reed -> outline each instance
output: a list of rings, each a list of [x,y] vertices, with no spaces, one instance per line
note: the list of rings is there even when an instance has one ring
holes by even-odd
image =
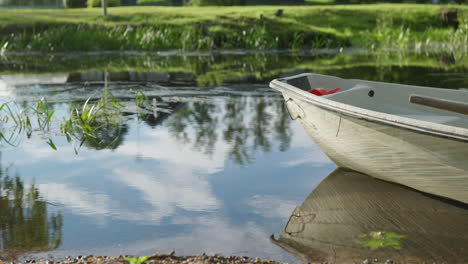
[[[330,33],[301,29],[296,31],[286,30],[276,30],[280,28],[290,28],[290,25],[266,19],[253,19],[237,24],[232,22],[215,24],[202,22],[197,24],[189,25],[120,25],[108,27],[99,25],[73,24],[57,25],[44,27],[26,28],[22,31],[18,30],[8,35],[0,35],[0,44],[6,45],[2,52],[13,51],[38,51],[45,52],[135,50],[150,51],[176,49],[189,51],[196,50],[235,49],[253,49],[257,50],[326,48],[344,46],[349,46],[349,41]],[[246,28],[244,24],[250,24]]]
[[[23,51],[28,50],[49,52],[64,51],[137,50],[163,50],[170,49],[193,50],[228,49],[252,49],[257,50],[280,49],[310,49],[332,47],[344,47],[352,45],[356,47],[383,46],[388,44],[383,39],[390,39],[393,47],[406,47],[407,43],[425,43],[428,38],[432,42],[442,42],[447,43],[454,32],[451,27],[446,25],[438,11],[441,5],[391,4],[369,5],[285,6],[263,6],[259,8],[254,6],[220,7],[114,7],[109,9],[109,16],[103,17],[97,9],[37,10],[3,10],[0,15],[0,44],[8,43],[8,51]],[[459,20],[468,19],[468,7],[461,5],[451,5],[447,7],[457,11]],[[382,27],[382,13],[393,23],[387,27]],[[279,8],[285,12],[280,16],[275,15]]]
[[[17,146],[21,140],[21,135],[25,133],[27,137],[31,137],[33,131],[30,116],[29,118],[28,112],[29,108],[27,106],[22,108],[16,104],[8,103],[3,103],[0,107],[0,118],[1,120],[0,139],[9,145],[13,146]]]
[[[465,19],[461,21],[461,22],[458,29],[456,30],[454,34],[450,36],[449,41],[451,45],[451,49],[454,53],[456,59],[460,59],[465,56],[468,52],[468,19]]]
[[[121,114],[123,106],[118,99],[105,89],[104,89],[99,100],[93,103],[89,97],[83,104],[72,104],[69,116],[63,118],[60,127],[60,131],[73,146],[76,154],[84,143],[90,142],[103,148],[110,146],[118,137],[118,133],[113,135],[115,138],[110,140],[104,136],[110,130],[115,130],[119,131],[121,124],[123,118]],[[25,134],[29,139],[34,131],[46,136],[49,134],[55,111],[50,109],[50,105],[45,98],[37,100],[34,107],[22,106],[16,103],[3,103],[0,107],[0,141],[12,146],[18,146]],[[49,136],[46,142],[52,149],[57,150],[57,146]]]
[[[456,59],[460,59],[468,54],[468,19],[463,19],[457,29],[443,29],[430,26],[422,31],[416,31],[411,26],[395,23],[391,16],[384,15],[376,19],[376,25],[374,29],[366,38],[366,45],[375,48],[389,50],[398,50],[422,52],[426,52],[434,50],[442,50],[453,53]]]
[[[36,101],[35,107],[23,106],[13,102],[3,103],[0,107],[0,118],[2,122],[0,129],[0,142],[4,142],[12,146],[18,146],[24,134],[29,139],[34,131],[47,135],[50,130],[50,125],[55,111],[50,109],[49,104],[45,98],[42,98]],[[51,138],[48,138],[47,142],[53,149],[57,149]]]
[[[60,125],[60,130],[65,136],[68,142],[72,143],[76,154],[83,144],[89,141],[93,142],[98,145],[105,147],[112,145],[113,140],[103,145],[103,141],[99,135],[104,134],[109,130],[119,128],[122,120],[121,111],[123,106],[115,96],[105,89],[102,92],[101,99],[95,103],[91,103],[89,98],[81,105],[73,104],[70,111],[68,118],[64,118],[62,123]]]
[[[55,112],[53,109],[52,112],[49,108],[49,104],[48,104],[46,99],[44,97],[42,98],[36,102],[36,105],[33,111],[36,116],[37,122],[40,130],[43,131],[49,131],[50,129],[50,124],[53,116]]]
[[[138,108],[142,108],[147,99],[146,95],[142,92],[140,91],[136,91],[135,96],[135,103]]]

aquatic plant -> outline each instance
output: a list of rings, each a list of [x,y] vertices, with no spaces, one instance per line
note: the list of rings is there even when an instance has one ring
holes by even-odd
[[[121,110],[123,106],[118,99],[105,89],[102,92],[101,99],[95,103],[91,103],[89,98],[85,101],[83,105],[79,105],[73,104],[71,107],[69,118],[64,118],[62,123],[60,125],[60,130],[65,136],[68,142],[72,143],[76,154],[80,147],[86,142],[93,142],[93,145],[99,148],[105,148],[114,146],[114,144],[119,138],[122,118],[121,114]],[[103,135],[110,135],[114,135],[111,138],[103,137]],[[117,133],[105,133],[112,129]]]
[[[137,107],[142,107],[144,103],[147,99],[146,95],[142,92],[140,91],[136,91],[135,96],[135,103]]]
[[[5,40],[0,39],[0,56],[4,56],[7,52],[9,49],[10,48],[9,43],[8,41],[4,39]]]
[[[312,30],[301,30],[300,34],[292,34],[287,30],[272,30],[276,28],[289,28],[293,25],[284,25],[280,22],[264,18],[262,19],[244,19],[240,21],[234,20],[222,20],[214,22],[201,22],[193,24],[173,25],[116,25],[110,26],[79,24],[59,24],[51,26],[34,25],[28,28],[21,30],[14,29],[12,33],[7,35],[0,35],[0,44],[8,43],[4,49],[4,53],[10,50],[18,50],[50,52],[71,51],[138,50],[152,51],[173,49],[190,50],[237,49],[254,49],[258,50],[281,49],[295,49],[311,47],[317,47],[324,48],[350,45],[344,39],[329,33]]]
[[[44,97],[36,101],[36,105],[33,109],[28,106],[21,106],[15,103],[6,102],[0,105],[0,120],[3,121],[0,127],[0,142],[2,141],[12,146],[17,146],[21,140],[23,134],[25,134],[28,138],[32,136],[33,130],[46,134],[50,129],[50,124],[55,111],[49,109],[49,105]],[[57,148],[50,137],[47,142],[52,148],[56,149]],[[30,118],[31,114],[35,116],[35,118]],[[37,124],[37,129],[32,127]]]
[[[82,104],[72,104],[69,116],[65,117],[60,125],[60,130],[66,138],[68,142],[72,143],[76,153],[83,144],[86,143],[95,148],[114,148],[120,144],[121,140],[121,135],[127,130],[121,123],[122,118],[121,111],[123,106],[118,99],[104,88],[100,99],[93,104],[90,97]],[[30,137],[34,131],[45,135],[49,134],[52,121],[55,111],[50,109],[50,105],[45,98],[37,100],[34,107],[25,106],[21,106],[15,103],[3,103],[0,107],[0,142],[4,142],[13,146],[17,146],[20,142],[23,135]],[[48,138],[46,142],[52,149],[57,150],[57,147],[51,138]]]
[[[391,232],[380,232],[374,231],[367,234],[358,235],[355,241],[357,243],[372,250],[384,249],[388,249],[401,250],[402,248],[402,239],[406,238],[406,235],[403,235]]]
[[[387,15],[382,15],[376,19],[376,26],[373,33],[374,43],[379,46],[377,47],[391,49],[389,48],[403,49],[407,49],[410,42],[411,29],[402,25],[394,27],[393,19]]]
[[[468,19],[463,19],[459,27],[455,30],[451,28],[440,28],[429,26],[423,30],[418,31],[414,30],[411,26],[402,24],[396,24],[391,16],[387,15],[380,16],[376,20],[376,25],[370,36],[364,36],[365,42],[373,48],[377,48],[383,50],[392,50],[426,52],[434,50],[442,50],[453,53],[457,59],[464,57],[468,52]]]
[[[49,108],[49,104],[48,104],[46,99],[43,97],[36,102],[36,106],[33,110],[36,115],[38,124],[39,125],[39,129],[43,131],[47,131],[50,129],[50,125],[52,118],[52,117],[55,112],[53,109],[52,112]]]
[[[143,263],[150,258],[147,256],[141,256],[139,257],[124,257],[123,259],[129,262],[129,264],[139,264]]]
[[[30,137],[32,133],[32,128],[31,121],[28,115],[28,106],[22,109],[15,104],[7,103],[3,103],[0,107],[0,111],[3,115],[0,116],[1,123],[0,132],[0,139],[6,143],[10,145],[14,146],[18,144],[21,138],[21,134],[26,133],[27,137]]]
[[[451,45],[451,50],[453,51],[455,59],[460,59],[466,55],[468,54],[468,19],[463,19],[465,20],[462,20],[457,29],[450,37],[449,42]]]

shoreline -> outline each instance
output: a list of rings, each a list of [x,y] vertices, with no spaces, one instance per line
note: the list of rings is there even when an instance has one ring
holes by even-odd
[[[226,263],[233,264],[245,264],[249,263],[264,264],[281,264],[282,262],[271,260],[267,260],[254,257],[240,256],[223,256],[218,254],[208,255],[204,253],[199,255],[179,256],[175,254],[175,250],[168,254],[157,254],[149,256],[120,256],[116,257],[104,256],[96,256],[92,255],[71,257],[71,256],[56,259],[52,257],[42,258],[31,258],[23,257],[18,261],[15,260],[11,261],[4,261],[0,258],[0,263],[5,264],[9,263],[13,264],[26,264],[30,263],[39,264],[102,264],[106,263],[119,264],[139,264],[143,263],[150,264],[174,264],[178,263],[209,264],[222,264]]]
[[[18,261],[4,261],[0,258],[0,263],[5,264],[88,264],[286,264],[288,263],[254,257],[242,256],[225,256],[218,254],[204,254],[181,256],[175,254],[175,250],[167,254],[156,254],[148,256],[120,256],[116,257],[106,256],[96,256],[92,255],[82,256],[69,256],[57,259],[50,256],[47,258],[22,258]],[[352,263],[363,264],[395,264],[400,263],[394,261],[391,259],[371,259],[367,258],[357,262],[353,261]],[[301,263],[301,260],[295,257],[297,263]],[[323,264],[328,263],[327,260],[323,262],[315,262]]]
[[[390,4],[369,4],[367,5],[303,6],[259,6],[203,7],[165,7],[143,6],[110,7],[108,17],[101,16],[99,8],[22,10],[2,9],[0,16],[0,54],[11,52],[66,52],[133,51],[149,52],[170,50],[195,51],[230,50],[255,50],[259,51],[278,50],[303,50],[353,48],[387,47],[403,50],[417,47],[425,49],[440,43],[448,49],[466,49],[466,30],[468,26],[468,5]],[[445,23],[442,16],[438,13],[443,7],[456,11],[460,25],[457,30]],[[282,15],[275,15],[276,10],[283,10]],[[26,22],[22,17],[29,17]]]

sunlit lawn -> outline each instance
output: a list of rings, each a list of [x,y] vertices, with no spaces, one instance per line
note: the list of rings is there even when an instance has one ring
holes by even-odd
[[[291,22],[332,28],[342,31],[347,28],[354,29],[361,29],[371,26],[379,16],[387,15],[392,17],[396,23],[401,21],[409,25],[421,25],[419,27],[438,26],[440,19],[436,19],[438,10],[444,6],[438,5],[394,4],[376,4],[374,5],[338,5],[334,6],[326,5],[292,6],[246,6],[224,7],[185,7],[151,6],[109,7],[109,18],[103,19],[100,8],[88,9],[63,9],[45,10],[41,9],[29,10],[1,10],[0,15],[0,25],[46,23],[87,23],[110,24],[167,24],[192,23],[202,20],[213,20],[223,16],[231,18],[248,17],[257,18],[261,16],[282,21],[286,20]],[[458,16],[468,18],[468,5],[452,5],[462,11]],[[274,12],[279,9],[284,9],[284,15],[280,17],[275,17]]]
[[[214,30],[228,30],[241,27],[249,28],[262,22],[263,17],[267,19],[266,27],[268,31],[291,35],[301,31],[332,35],[338,38],[350,40],[354,45],[366,42],[361,39],[364,34],[368,36],[375,30],[378,19],[384,19],[392,24],[388,27],[398,28],[403,27],[411,30],[411,35],[423,40],[427,39],[445,41],[454,30],[444,25],[440,16],[436,12],[447,5],[397,4],[341,5],[328,5],[328,0],[311,0],[307,3],[323,3],[323,5],[283,6],[242,6],[220,7],[187,7],[153,6],[110,7],[108,11],[109,15],[104,17],[100,8],[62,9],[46,10],[42,9],[30,10],[1,10],[0,15],[0,28],[10,28],[6,32],[18,32],[21,27],[34,28],[38,25],[42,28],[56,25],[71,24],[84,24],[110,26],[121,25],[192,25],[200,22]],[[460,20],[468,19],[468,5],[451,5],[452,9],[457,7]],[[283,15],[278,17],[274,13],[279,9],[283,9]]]

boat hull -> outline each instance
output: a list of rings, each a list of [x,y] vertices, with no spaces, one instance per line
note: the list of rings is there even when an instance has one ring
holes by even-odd
[[[468,203],[468,145],[465,141],[452,138],[409,129],[394,124],[380,122],[360,116],[354,116],[335,108],[312,103],[292,92],[282,91],[287,106],[292,118],[300,122],[308,134],[325,153],[331,159],[339,166],[352,169],[375,177],[380,179],[397,183],[425,192]]]

